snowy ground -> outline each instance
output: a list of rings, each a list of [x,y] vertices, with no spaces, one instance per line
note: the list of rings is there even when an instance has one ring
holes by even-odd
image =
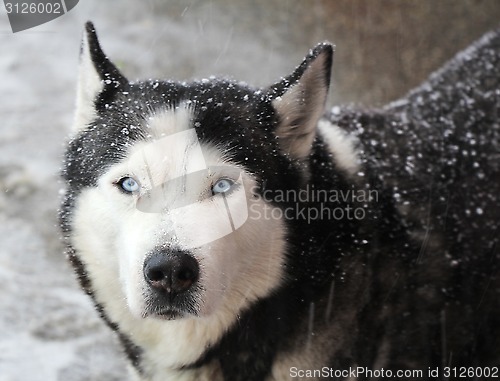
[[[5,10],[0,6],[0,87],[2,95],[0,105],[0,381],[56,381],[125,380],[124,363],[117,345],[108,329],[99,320],[88,299],[79,289],[71,271],[64,258],[58,236],[56,214],[60,184],[58,174],[65,138],[71,125],[79,44],[83,23],[90,18],[95,23],[105,51],[131,79],[147,76],[180,79],[199,78],[214,74],[230,76],[258,85],[268,84],[292,70],[315,40],[335,39],[320,23],[325,17],[321,1],[311,2],[310,13],[301,15],[306,10],[289,1],[263,1],[256,1],[253,8],[248,2],[223,0],[211,2],[177,1],[118,1],[81,0],[79,5],[67,15],[37,28],[16,34],[11,33]],[[357,85],[341,99],[362,99],[368,92]],[[349,83],[338,81],[340,89],[349,88]],[[353,47],[362,46],[363,41],[354,39]],[[348,73],[339,60],[340,72]]]

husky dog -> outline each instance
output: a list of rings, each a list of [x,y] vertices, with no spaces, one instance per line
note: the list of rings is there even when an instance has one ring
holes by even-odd
[[[300,379],[358,380],[391,377],[408,380],[500,377],[500,74],[500,32],[491,33],[464,52],[403,99],[375,111],[336,106],[324,117],[333,51],[329,43],[318,44],[292,73],[266,89],[255,89],[234,81],[213,79],[184,83],[154,80],[130,82],[102,52],[92,23],[87,23],[82,46],[75,124],[62,172],[68,188],[61,209],[61,222],[69,259],[103,319],[117,333],[130,360],[133,378],[146,381],[189,380],[261,381]]]

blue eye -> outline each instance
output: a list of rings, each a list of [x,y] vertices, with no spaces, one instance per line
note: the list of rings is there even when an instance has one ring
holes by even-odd
[[[121,189],[122,190],[127,193],[132,193],[137,192],[140,190],[140,186],[138,182],[134,179],[131,177],[124,177],[118,181],[117,185],[119,185]]]
[[[227,179],[219,179],[212,187],[212,192],[214,195],[228,192],[232,187],[235,183],[231,180]]]

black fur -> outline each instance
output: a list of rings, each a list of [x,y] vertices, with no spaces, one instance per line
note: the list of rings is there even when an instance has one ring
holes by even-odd
[[[412,238],[407,242],[415,247],[412,251],[402,251],[410,260],[410,279],[399,292],[401,298],[408,298],[401,321],[395,325],[397,347],[389,354],[395,363],[436,366],[447,364],[451,366],[498,366],[500,359],[500,275],[500,249],[499,244],[500,222],[500,77],[494,69],[500,65],[500,30],[486,36],[472,47],[462,53],[405,98],[380,110],[336,109],[329,117],[343,128],[356,135],[363,144],[363,164],[384,190],[393,195],[388,202],[399,209],[400,224]],[[391,242],[384,246],[391,248],[396,246]],[[388,271],[382,271],[383,276],[390,277]]]

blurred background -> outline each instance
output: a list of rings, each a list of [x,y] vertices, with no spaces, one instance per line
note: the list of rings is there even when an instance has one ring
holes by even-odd
[[[41,26],[14,34],[10,28],[5,8],[0,4],[0,344],[0,381],[84,381],[99,380],[116,381],[125,379],[125,363],[114,338],[95,313],[88,298],[80,291],[65,257],[59,240],[56,214],[61,186],[58,174],[67,134],[72,121],[80,40],[84,21],[93,20],[105,51],[130,79],[147,78],[165,78],[183,80],[217,75],[234,78],[258,86],[271,84],[294,69],[312,46],[327,39],[336,45],[331,94],[328,105],[351,103],[376,107],[401,97],[459,51],[488,31],[500,26],[500,1],[496,0],[256,0],[252,1],[230,0],[194,1],[168,0],[118,1],[83,0],[68,14]]]

